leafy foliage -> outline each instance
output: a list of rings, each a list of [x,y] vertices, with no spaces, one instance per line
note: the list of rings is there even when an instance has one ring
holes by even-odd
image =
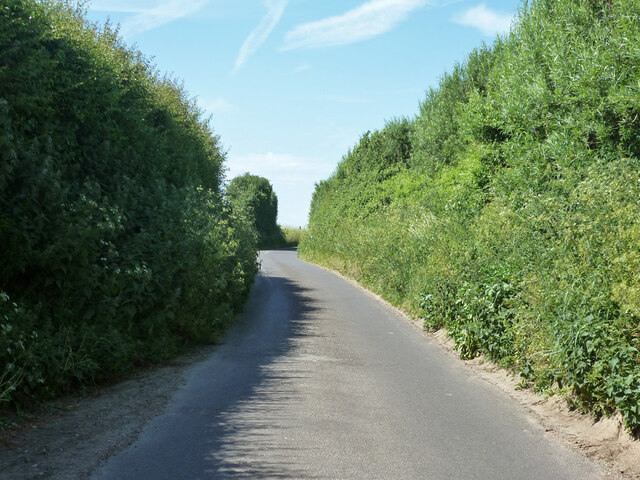
[[[254,227],[257,234],[259,248],[273,248],[285,245],[284,234],[277,223],[278,204],[277,197],[270,182],[266,178],[247,173],[232,179],[226,190],[227,197],[236,210],[245,214]]]
[[[283,246],[286,247],[297,247],[304,236],[307,232],[307,230],[300,227],[293,227],[285,226],[281,228],[284,235],[285,242]]]
[[[207,122],[176,81],[160,76],[140,53],[125,46],[112,28],[91,26],[74,2],[17,0],[0,5],[0,242],[3,251],[0,266],[0,362],[5,370],[0,380],[0,401],[17,403],[53,395],[116,376],[138,364],[167,358],[187,344],[213,341],[243,303],[256,271],[255,238],[250,225],[228,204],[221,192],[224,156]]]
[[[568,1],[532,0],[522,7],[519,20],[509,35],[471,53],[468,60],[443,77],[438,88],[429,91],[415,119],[392,122],[379,132],[369,133],[346,155],[333,176],[317,186],[312,202],[308,234],[299,247],[303,257],[340,269],[411,312],[424,316],[426,328],[446,328],[464,358],[483,354],[517,371],[536,389],[559,389],[577,406],[601,416],[620,410],[629,429],[640,430],[640,210],[637,203],[640,196],[640,101],[640,3],[630,0],[572,0]]]

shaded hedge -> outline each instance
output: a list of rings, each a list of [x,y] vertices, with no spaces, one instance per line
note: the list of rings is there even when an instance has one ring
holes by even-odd
[[[523,7],[513,31],[490,46],[479,48],[441,80],[439,87],[429,91],[416,118],[390,122],[382,131],[366,134],[340,164],[335,175],[318,185],[312,201],[309,229],[299,248],[303,257],[346,271],[396,304],[424,317],[426,329],[446,328],[464,358],[484,354],[521,374],[527,384],[541,390],[560,390],[574,404],[599,416],[620,410],[629,429],[640,429],[640,69],[640,4],[633,0],[533,0]]]
[[[255,237],[250,225],[235,214],[221,192],[224,155],[207,122],[179,84],[159,74],[142,54],[124,45],[114,29],[88,24],[84,12],[68,2],[17,0],[0,4],[0,244],[2,248],[0,268],[0,401],[18,402],[55,395],[82,385],[112,378],[138,364],[167,358],[189,344],[213,341],[243,303],[256,271]]]

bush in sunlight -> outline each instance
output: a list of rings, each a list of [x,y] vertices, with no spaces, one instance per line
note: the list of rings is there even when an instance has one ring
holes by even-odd
[[[634,1],[574,0],[563,2],[534,0],[521,10],[519,21],[509,35],[477,50],[442,78],[439,87],[429,91],[415,119],[390,123],[381,131],[365,134],[340,163],[334,175],[317,186],[312,202],[308,232],[298,249],[303,257],[348,273],[389,300],[424,318],[425,329],[446,328],[463,358],[484,355],[517,372],[534,388],[562,392],[575,405],[598,416],[621,412],[629,429],[640,429],[640,228],[640,103],[640,46],[640,4]]]
[[[297,247],[307,232],[307,230],[300,227],[295,227],[285,226],[280,228],[284,235],[285,240],[284,247]]]

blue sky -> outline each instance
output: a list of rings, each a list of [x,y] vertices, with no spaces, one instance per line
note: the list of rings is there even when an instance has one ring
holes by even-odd
[[[365,131],[383,128],[386,120],[416,114],[428,88],[437,86],[439,78],[483,42],[491,45],[497,34],[506,32],[521,3],[517,0],[91,0],[88,4],[89,19],[102,23],[107,20],[120,25],[120,32],[128,45],[134,45],[155,63],[158,69],[180,79],[189,93],[212,118],[212,126],[227,151],[227,179],[248,172],[269,178],[279,199],[279,220],[280,225],[303,226],[307,224],[309,206],[315,183],[330,176],[337,164]]]

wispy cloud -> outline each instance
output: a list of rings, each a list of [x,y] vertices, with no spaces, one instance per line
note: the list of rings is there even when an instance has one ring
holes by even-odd
[[[291,154],[269,152],[265,153],[252,153],[234,158],[234,165],[238,171],[243,170],[254,170],[259,169],[273,172],[283,170],[299,167],[305,163],[304,158]]]
[[[133,14],[125,19],[120,25],[120,32],[124,37],[128,37],[151,30],[192,14],[200,10],[207,4],[209,0],[133,0],[129,1],[117,0],[96,0],[91,4],[90,9],[98,11],[125,13]]]
[[[89,5],[89,10],[109,12],[130,13],[140,13],[153,8],[159,3],[155,0],[92,0]]]
[[[293,73],[301,73],[309,70],[312,68],[311,64],[307,63],[303,63],[299,65],[293,70]]]
[[[493,11],[487,8],[484,3],[463,12],[452,19],[455,23],[467,26],[470,26],[478,29],[484,34],[488,36],[494,36],[498,34],[504,34],[509,32],[515,15]]]
[[[367,98],[362,97],[342,96],[330,95],[323,97],[326,101],[345,104],[366,104],[371,103],[371,100]]]
[[[235,108],[233,104],[223,98],[219,97],[214,99],[206,98],[198,98],[197,101],[198,106],[205,110],[209,113],[215,115],[223,114],[232,112]]]
[[[267,13],[259,24],[249,35],[242,44],[235,63],[234,72],[238,71],[250,56],[254,54],[259,49],[269,36],[272,31],[279,21],[287,5],[288,0],[264,0]]]
[[[345,45],[369,39],[387,32],[406,19],[411,12],[427,4],[429,0],[370,0],[360,6],[341,15],[299,25],[286,34],[283,50],[288,50],[300,48],[314,48]]]
[[[252,153],[244,155],[235,155],[231,151],[227,161],[228,170],[227,177],[229,179],[247,172],[265,177],[281,187],[281,191],[289,190],[293,187],[297,188],[306,183],[310,193],[313,189],[313,184],[321,179],[328,177],[335,167],[334,163],[328,164],[319,160],[294,154],[269,152],[265,153]]]
[[[272,152],[262,153],[253,153],[245,155],[234,155],[231,150],[226,163],[228,167],[227,178],[229,180],[246,172],[267,178],[272,184],[278,198],[279,209],[278,218],[278,223],[282,225],[302,226],[306,224],[311,198],[315,183],[329,176],[335,168],[335,162],[328,163],[317,158],[312,158],[293,154]]]

